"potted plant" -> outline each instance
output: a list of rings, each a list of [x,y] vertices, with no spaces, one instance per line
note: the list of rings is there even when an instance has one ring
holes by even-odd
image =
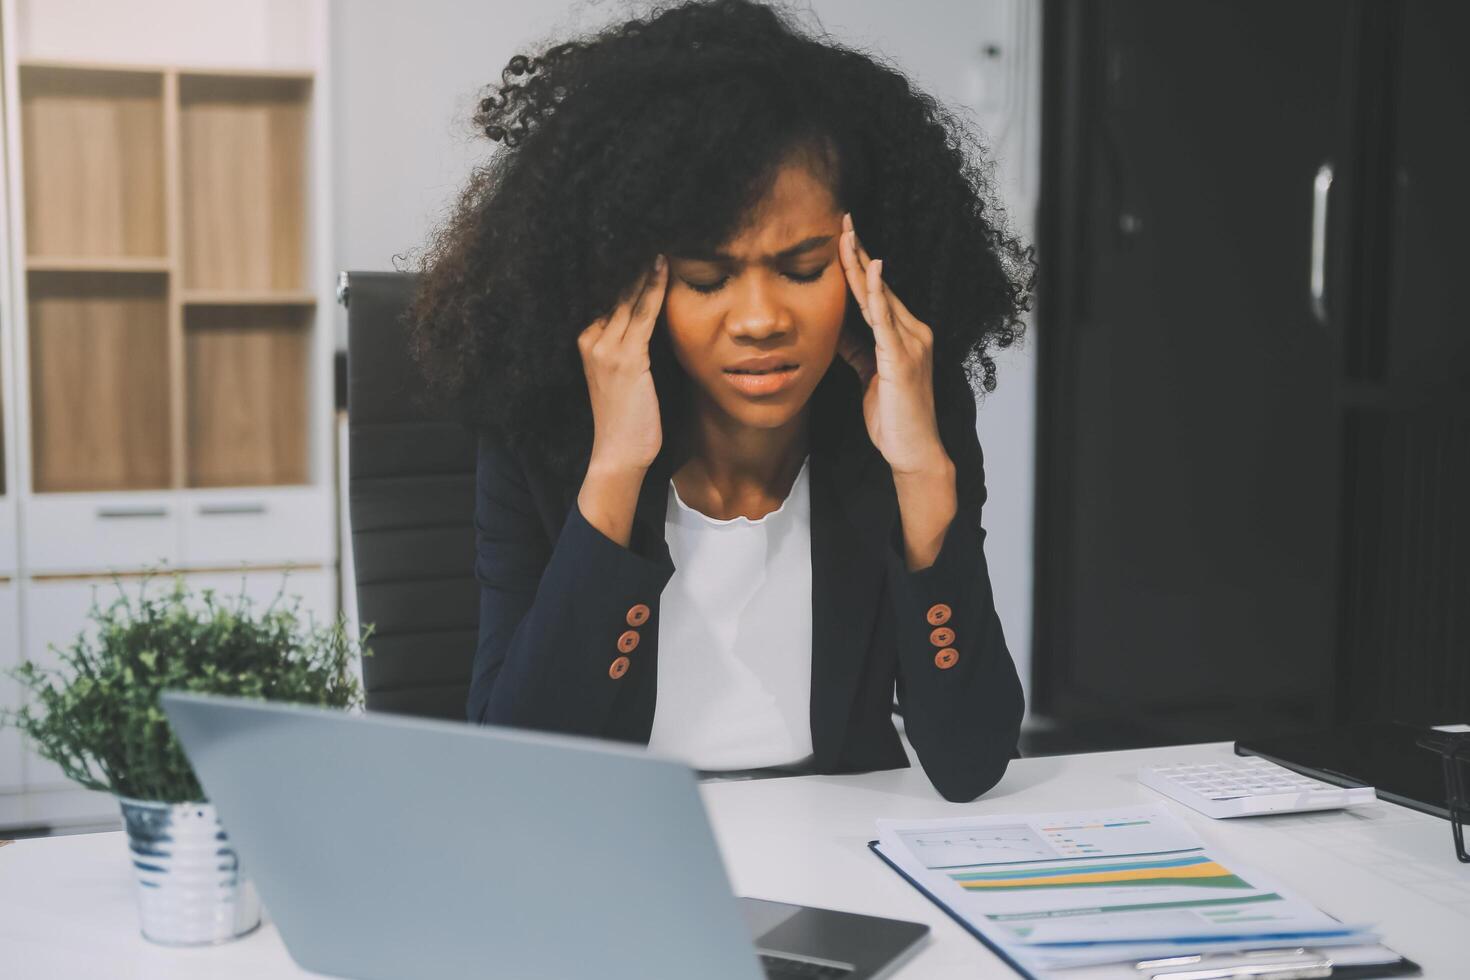
[[[135,872],[143,935],[153,941],[174,946],[219,943],[252,932],[260,923],[259,902],[160,707],[158,697],[165,688],[353,709],[362,703],[362,691],[353,667],[362,645],[348,636],[343,620],[324,626],[299,614],[300,600],[285,597],[285,583],[270,604],[261,610],[243,594],[221,600],[212,589],[192,593],[181,576],[173,576],[171,589],[150,591],[151,579],[145,577],[135,597],[118,585],[119,596],[104,608],[94,599],[88,618],[93,624],[65,649],[51,648],[60,660],[59,669],[46,669],[29,660],[10,671],[28,695],[23,708],[2,717],[23,731],[39,754],[57,764],[69,778],[86,787],[116,795],[124,819]]]

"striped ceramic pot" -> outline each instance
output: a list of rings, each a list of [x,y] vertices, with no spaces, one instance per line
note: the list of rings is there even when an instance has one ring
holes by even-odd
[[[148,940],[168,946],[219,944],[252,932],[261,922],[260,904],[253,887],[240,871],[237,856],[220,824],[214,806],[208,803],[172,804],[118,797],[125,825],[136,880],[142,932]]]

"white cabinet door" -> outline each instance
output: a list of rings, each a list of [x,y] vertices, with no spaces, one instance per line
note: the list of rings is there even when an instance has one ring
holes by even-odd
[[[58,666],[57,654],[47,649],[48,643],[65,649],[84,628],[91,635],[96,635],[87,615],[94,597],[103,609],[120,596],[118,582],[103,580],[45,580],[31,583],[28,593],[28,656],[46,667]],[[189,588],[196,593],[207,588],[215,590],[218,600],[227,601],[243,592],[258,612],[270,604],[279,593],[287,603],[299,596],[303,621],[309,612],[321,624],[335,620],[337,606],[334,574],[320,570],[286,575],[276,572],[191,574],[185,577]],[[28,789],[46,789],[69,785],[57,766],[27,752],[25,760],[25,781]],[[149,583],[149,595],[161,595],[172,586],[172,577],[161,575]],[[136,600],[142,581],[137,579],[122,579],[121,591]]]
[[[17,587],[14,582],[0,582],[0,710],[11,711],[19,708],[19,684],[10,678],[7,671],[18,665],[20,641],[18,615]],[[0,726],[0,793],[18,790],[23,780],[21,741],[19,731],[12,726]]]
[[[181,551],[181,499],[172,493],[87,494],[56,493],[28,496],[24,508],[26,567],[30,574],[95,574],[100,571],[123,571],[178,565]]]
[[[243,563],[258,565],[298,565],[330,566],[334,561],[336,528],[331,491],[318,487],[258,488],[235,490],[196,490],[180,495],[183,541],[182,566],[188,568],[237,567]]]

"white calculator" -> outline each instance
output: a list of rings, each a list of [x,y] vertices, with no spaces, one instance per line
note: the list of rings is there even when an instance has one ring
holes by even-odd
[[[1259,757],[1243,757],[1228,761],[1139,767],[1138,778],[1141,783],[1212,818],[1224,818],[1271,813],[1301,812],[1341,808],[1375,800],[1373,787],[1344,788],[1300,774]]]

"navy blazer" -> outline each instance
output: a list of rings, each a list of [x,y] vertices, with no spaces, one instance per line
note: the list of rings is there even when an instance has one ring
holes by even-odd
[[[867,436],[860,412],[819,429],[814,414],[810,453],[812,601],[811,772],[834,773],[905,767],[909,764],[891,717],[895,688],[908,737],[927,776],[949,801],[970,801],[994,786],[1015,754],[1024,698],[996,611],[982,545],[983,467],[972,398],[967,398],[968,418],[955,422],[955,445],[945,444],[956,467],[961,503],[933,565],[914,572],[906,567],[893,473]],[[581,480],[570,486],[489,436],[481,436],[477,464],[477,574],[481,592],[479,638],[467,708],[470,721],[647,743],[654,718],[661,592],[675,570],[664,535],[668,483],[679,462],[663,452],[647,473],[638,499],[630,545],[626,548],[591,526],[575,503]],[[620,637],[632,630],[638,638],[621,665]]]

